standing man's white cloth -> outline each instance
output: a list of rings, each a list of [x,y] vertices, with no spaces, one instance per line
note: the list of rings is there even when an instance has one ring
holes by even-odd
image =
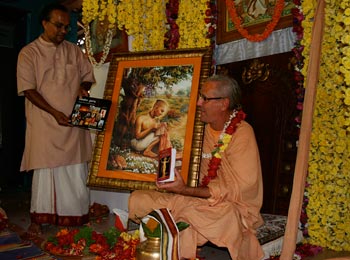
[[[59,167],[52,169],[42,169],[34,170],[32,185],[32,189],[36,191],[32,193],[31,208],[31,212],[37,212],[51,214],[56,214],[60,216],[80,216],[82,212],[88,212],[89,208],[89,191],[86,185],[76,185],[79,184],[84,184],[87,177],[87,167],[86,163],[74,165]],[[64,191],[59,187],[65,187]]]

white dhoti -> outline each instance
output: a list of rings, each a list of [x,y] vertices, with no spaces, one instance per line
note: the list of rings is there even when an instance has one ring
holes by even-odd
[[[90,203],[89,190],[86,185],[87,175],[87,163],[83,163],[72,165],[59,167],[51,169],[40,169],[34,170],[32,185],[32,190],[31,207],[30,211],[33,223],[41,224],[45,223],[56,224],[66,226],[80,225],[88,222],[88,216]]]

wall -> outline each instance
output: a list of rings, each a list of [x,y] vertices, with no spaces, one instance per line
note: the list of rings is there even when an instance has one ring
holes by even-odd
[[[18,0],[5,3],[1,3],[0,8],[5,7],[11,7],[22,10],[22,11],[27,12],[27,23],[26,42],[29,43],[35,39],[41,34],[42,30],[41,26],[38,20],[39,14],[43,6],[54,1],[50,0]],[[71,11],[71,25],[72,29],[70,33],[66,37],[68,41],[76,42],[77,36],[77,14]]]

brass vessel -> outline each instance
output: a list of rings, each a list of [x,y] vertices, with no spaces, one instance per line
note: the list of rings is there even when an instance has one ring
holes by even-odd
[[[139,244],[136,249],[136,259],[139,260],[160,260],[160,242],[161,242],[160,238],[154,237],[148,237],[147,240],[144,241]]]

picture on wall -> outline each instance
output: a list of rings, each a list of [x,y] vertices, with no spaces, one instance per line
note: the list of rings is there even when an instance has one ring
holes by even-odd
[[[105,99],[111,99],[112,103],[106,126],[106,130],[98,133],[88,183],[90,187],[116,190],[125,189],[152,189],[156,187],[155,182],[159,166],[159,151],[169,147],[176,148],[176,160],[180,167],[183,178],[191,186],[197,186],[203,131],[204,127],[200,120],[196,105],[200,86],[204,79],[208,77],[211,64],[211,52],[206,49],[196,49],[192,50],[116,54],[112,56],[105,92]]]
[[[276,12],[276,4],[278,0],[224,0],[222,1],[218,1],[218,19],[217,42],[219,44],[242,39],[243,37],[238,31],[227,8],[227,2],[233,1],[234,3],[235,11],[237,15],[237,19],[240,19],[243,28],[247,29],[250,34],[260,34],[264,32],[265,28],[273,18],[273,17]],[[295,6],[292,0],[285,0],[283,9],[279,21],[274,29],[276,30],[293,26],[292,10]]]

